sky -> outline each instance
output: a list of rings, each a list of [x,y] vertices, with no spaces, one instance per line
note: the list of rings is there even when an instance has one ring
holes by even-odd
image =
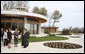
[[[59,27],[59,30],[62,30],[64,28],[68,28],[72,26],[73,27],[80,27],[78,28],[84,27],[84,1],[31,1],[29,2],[30,8],[29,9],[30,11],[36,6],[40,7],[38,8],[45,7],[46,8],[48,12],[48,16],[49,16],[51,16],[55,9],[56,10],[60,11],[60,14],[61,12],[63,16],[60,18],[59,22],[55,23],[55,26]],[[48,24],[49,21],[45,22],[47,23],[42,24],[42,26],[49,26],[49,22]],[[52,19],[51,23],[51,25],[53,21]],[[49,18],[50,17],[48,17],[47,21]]]
[[[60,14],[61,12],[63,16],[60,18],[59,22],[55,23],[55,25],[57,28],[58,26],[60,31],[65,28],[74,27],[80,27],[78,28],[84,27],[84,1],[29,1],[28,5],[29,7],[29,11],[31,12],[35,6],[38,6],[40,8],[45,7],[46,8],[48,12],[47,11],[48,15],[47,19],[48,21],[47,22],[42,24],[41,26],[49,26],[49,20],[48,20],[54,11],[56,10],[60,11]],[[51,20],[50,24],[51,23],[52,26],[53,22],[52,24],[53,20]]]

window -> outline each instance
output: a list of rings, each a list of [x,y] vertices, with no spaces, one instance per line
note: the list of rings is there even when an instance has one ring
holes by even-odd
[[[12,30],[16,30],[14,29],[17,28],[17,23],[12,23]]]
[[[11,28],[11,23],[7,22],[6,23],[6,28]]]
[[[30,29],[28,31],[32,34],[38,34],[38,28],[37,24],[28,24],[30,25],[26,27]]]
[[[34,24],[34,34],[37,34],[38,33],[37,29],[38,31],[37,27],[37,24]]]
[[[24,24],[22,23],[18,23],[18,26],[17,26],[20,32],[22,32],[24,27]]]
[[[6,28],[6,23],[1,22],[1,28]]]
[[[55,34],[56,32],[56,27],[55,29]]]
[[[39,21],[35,19],[31,19],[27,18],[27,21],[30,21],[39,22]]]
[[[33,24],[30,24],[30,33],[33,34]]]
[[[27,29],[30,33],[30,24],[27,24]]]
[[[11,17],[6,16],[6,19],[11,20]]]
[[[3,16],[0,18],[4,20],[7,18]]]
[[[25,19],[21,17],[17,18],[19,17],[12,17],[12,19],[19,20],[23,20]]]

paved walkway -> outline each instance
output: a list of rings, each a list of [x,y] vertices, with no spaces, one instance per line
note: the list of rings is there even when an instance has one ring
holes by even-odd
[[[22,47],[21,44],[18,44],[18,47],[14,47],[14,45],[11,46],[11,49],[9,49],[6,47],[1,46],[1,53],[84,53],[84,35],[80,35],[81,38],[72,38],[68,37],[71,38],[69,40],[65,40],[57,41],[58,42],[67,42],[79,44],[83,46],[82,48],[76,49],[65,49],[51,48],[47,47],[42,44],[45,42],[34,42],[29,44],[29,47],[25,48]],[[48,42],[48,41],[44,41],[47,42]],[[49,42],[50,42],[51,41],[49,41]]]

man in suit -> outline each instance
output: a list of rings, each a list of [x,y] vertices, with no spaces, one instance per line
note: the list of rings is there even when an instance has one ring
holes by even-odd
[[[22,38],[22,46],[25,46],[22,48],[27,48],[27,47],[29,43],[28,42],[28,34],[29,36],[27,29],[24,29],[24,32]]]

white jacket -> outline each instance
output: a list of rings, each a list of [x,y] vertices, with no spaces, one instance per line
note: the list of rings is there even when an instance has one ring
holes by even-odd
[[[3,39],[7,39],[7,32],[4,32]]]

